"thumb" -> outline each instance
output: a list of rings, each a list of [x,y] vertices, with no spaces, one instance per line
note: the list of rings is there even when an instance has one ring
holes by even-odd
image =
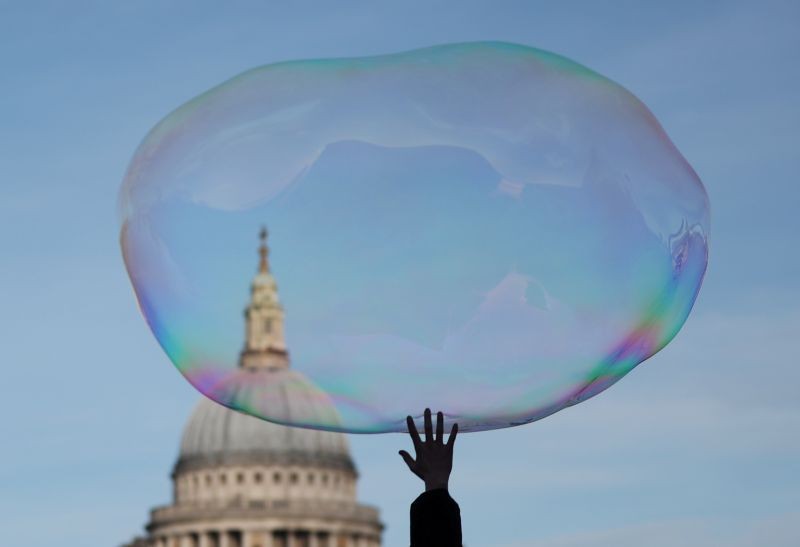
[[[415,460],[411,457],[409,453],[402,449],[399,453],[411,471],[414,472],[416,465]]]

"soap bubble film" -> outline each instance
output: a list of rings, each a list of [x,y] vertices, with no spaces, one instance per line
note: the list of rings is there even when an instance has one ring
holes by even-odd
[[[505,43],[451,44],[378,57],[281,62],[248,71],[187,102],[155,125],[134,154],[120,192],[121,242],[125,263],[144,318],[172,362],[200,392],[226,406],[278,423],[349,432],[405,431],[405,416],[420,416],[425,407],[444,411],[447,424],[457,421],[464,432],[530,423],[602,392],[674,338],[692,308],[706,268],[709,207],[703,184],[644,104],[618,84],[566,58],[537,49]]]

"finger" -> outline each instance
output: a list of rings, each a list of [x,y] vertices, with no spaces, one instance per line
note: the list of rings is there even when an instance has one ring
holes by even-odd
[[[443,433],[444,421],[443,414],[440,410],[438,413],[437,411],[436,435],[436,441],[442,444],[443,440]]]
[[[448,448],[452,451],[458,432],[458,425],[456,422],[452,427],[448,440],[447,445]]]
[[[428,443],[432,442],[433,438],[433,429],[432,425],[431,412],[429,408],[426,408],[424,414],[424,421],[425,437],[427,438],[424,440]]]
[[[416,474],[416,461],[412,458],[408,452],[402,450],[398,452],[403,459],[410,470]]]
[[[419,447],[421,446],[421,440],[417,429],[413,419],[411,416],[407,416],[407,423],[408,431],[410,435],[415,448],[415,451],[419,451]]]

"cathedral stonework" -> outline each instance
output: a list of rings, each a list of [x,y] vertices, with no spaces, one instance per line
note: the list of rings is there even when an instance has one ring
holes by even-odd
[[[380,547],[382,527],[377,508],[358,503],[356,495],[357,472],[344,434],[276,425],[229,409],[204,397],[193,412],[183,432],[179,455],[172,474],[173,499],[171,504],[153,509],[146,527],[147,536],[135,539],[124,547]],[[239,366],[255,374],[272,373],[283,378],[295,374],[289,367],[289,354],[284,340],[283,310],[278,297],[277,286],[269,268],[266,230],[262,230],[258,273],[252,283],[250,303],[245,311],[246,335]],[[307,408],[321,403],[317,400],[282,397],[278,414],[284,416],[304,416],[321,412],[331,413],[332,408]]]

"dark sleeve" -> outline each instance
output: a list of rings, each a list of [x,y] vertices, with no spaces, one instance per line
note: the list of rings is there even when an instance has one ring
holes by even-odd
[[[462,547],[460,509],[446,489],[437,489],[423,493],[412,503],[410,513],[411,547]]]

